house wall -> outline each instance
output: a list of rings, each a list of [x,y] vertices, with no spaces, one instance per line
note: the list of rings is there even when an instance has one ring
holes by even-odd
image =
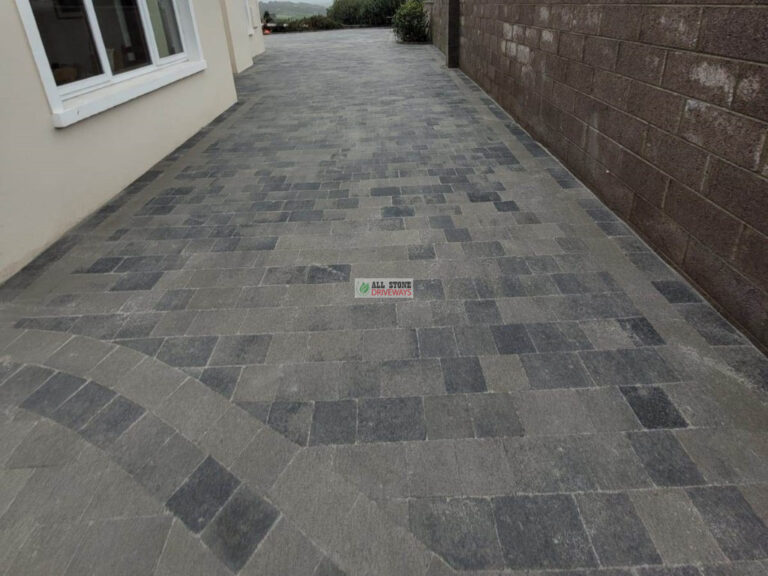
[[[254,29],[254,34],[250,37],[251,45],[251,53],[253,57],[257,56],[265,52],[265,45],[261,25],[259,1],[257,0],[248,0],[251,7],[252,25]]]
[[[59,237],[114,196],[236,101],[224,26],[219,4],[208,0],[194,0],[194,7],[207,70],[63,129],[53,128],[49,104],[14,1],[0,3],[0,77],[0,189],[0,282],[7,279]]]
[[[253,36],[249,36],[246,7],[243,0],[219,0],[226,28],[227,41],[229,49],[232,73],[238,74],[253,65],[253,51],[252,40]]]
[[[626,221],[763,346],[768,347],[768,58],[768,6],[763,2],[704,2],[647,0],[574,2],[509,0],[461,0],[460,67],[554,153]],[[433,25],[446,28],[443,8],[448,0],[435,0]]]

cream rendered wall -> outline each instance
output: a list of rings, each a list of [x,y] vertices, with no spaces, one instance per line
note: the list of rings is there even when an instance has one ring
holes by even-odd
[[[63,129],[53,128],[50,108],[15,3],[5,0],[0,3],[0,113],[0,281],[7,279],[68,230],[102,205],[236,101],[224,24],[219,4],[210,0],[193,0],[202,49],[208,66],[204,71]]]
[[[236,75],[253,65],[253,57],[250,37],[248,33],[249,26],[245,4],[242,0],[219,0],[226,27],[232,70]]]
[[[265,48],[264,39],[262,31],[262,25],[260,17],[260,11],[259,0],[247,0],[250,4],[251,8],[252,24],[254,33],[250,38],[251,40],[252,56],[257,56],[265,52]]]

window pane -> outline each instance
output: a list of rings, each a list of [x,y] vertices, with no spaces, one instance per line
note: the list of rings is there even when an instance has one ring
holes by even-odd
[[[102,69],[84,8],[82,0],[31,0],[30,4],[33,11],[40,35],[57,85],[63,85],[101,74]]]
[[[94,0],[93,4],[95,9],[99,26],[113,73],[117,74],[150,64],[150,58],[138,5],[136,0]]]
[[[177,20],[172,0],[147,0],[147,3],[160,58],[162,58],[183,52],[183,48]]]

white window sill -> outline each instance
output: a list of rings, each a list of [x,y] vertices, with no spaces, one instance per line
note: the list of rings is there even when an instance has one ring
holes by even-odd
[[[61,109],[54,111],[53,116],[53,123],[56,128],[63,128],[122,104],[204,70],[207,66],[205,60],[197,60],[170,65],[127,80],[100,88],[82,95],[64,101]]]

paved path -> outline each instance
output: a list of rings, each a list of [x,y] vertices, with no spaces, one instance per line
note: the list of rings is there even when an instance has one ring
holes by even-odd
[[[610,567],[612,576],[756,575],[768,572],[768,361],[461,73],[446,70],[432,46],[398,46],[386,30],[367,30],[271,37],[266,55],[238,81],[241,101],[0,289],[0,574],[169,575],[409,575],[587,570]],[[415,299],[399,302],[354,299],[355,277],[414,277]]]

